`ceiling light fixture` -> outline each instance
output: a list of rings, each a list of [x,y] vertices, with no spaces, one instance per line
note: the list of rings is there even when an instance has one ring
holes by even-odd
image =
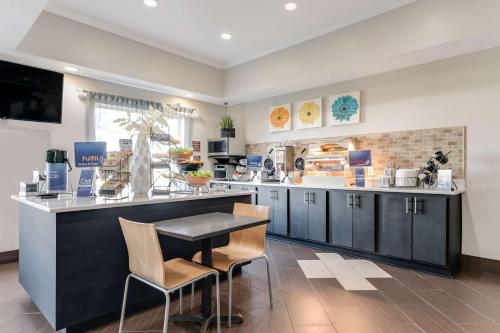
[[[191,98],[189,97],[194,97],[194,94],[190,93],[186,93],[185,96]]]
[[[224,33],[220,35],[221,39],[225,40],[229,40],[233,37],[231,35],[227,33]]]
[[[158,5],[158,1],[156,0],[144,0],[144,4],[147,6],[152,7],[156,7]]]
[[[293,2],[288,2],[290,3],[286,3],[284,7],[287,11],[292,11],[296,9],[297,8],[297,4]]]
[[[76,72],[79,70],[75,67],[69,66],[64,67],[65,70],[71,72]]]

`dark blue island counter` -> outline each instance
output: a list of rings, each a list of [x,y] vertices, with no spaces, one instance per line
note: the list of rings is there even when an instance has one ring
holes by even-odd
[[[120,310],[126,276],[129,272],[127,251],[118,221],[118,216],[134,221],[153,222],[213,212],[223,212],[232,213],[234,202],[250,203],[253,192],[245,191],[229,191],[198,194],[189,194],[152,197],[137,197],[116,201],[83,198],[63,199],[45,199],[11,196],[20,203],[19,214],[19,281],[55,330],[82,331],[97,324],[116,319]],[[193,254],[200,250],[202,244],[161,236],[160,240],[165,260],[180,257],[190,260]],[[134,310],[151,306],[162,300],[160,293],[141,284],[136,283],[130,288],[129,303]],[[229,240],[224,236],[216,239],[213,246],[223,246]]]

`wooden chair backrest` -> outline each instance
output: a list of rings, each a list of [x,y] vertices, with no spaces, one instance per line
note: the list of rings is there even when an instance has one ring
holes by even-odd
[[[237,231],[230,234],[230,241],[229,245],[235,245],[240,247],[244,247],[261,252],[263,255],[265,252],[265,246],[266,224],[254,227]],[[265,219],[269,219],[269,207],[267,206],[246,204],[240,203],[235,203],[233,210],[234,215],[253,217]]]
[[[158,284],[164,286],[164,278],[163,257],[156,229],[154,224],[146,223],[139,223],[126,220],[120,217],[119,221],[125,240],[129,257],[129,268],[131,272],[150,281]]]

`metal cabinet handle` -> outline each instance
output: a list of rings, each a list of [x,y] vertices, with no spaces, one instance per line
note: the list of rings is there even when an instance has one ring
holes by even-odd
[[[413,209],[414,207],[413,211],[414,209],[414,214],[417,214],[417,199],[418,198],[414,197],[414,205]]]
[[[315,194],[316,193],[313,192],[309,193],[309,197],[310,195],[312,198],[311,200],[310,198],[310,203],[315,204]]]
[[[356,208],[356,203],[357,195],[352,194],[353,202],[353,208]]]
[[[351,199],[351,197],[352,199],[351,194],[347,194],[347,207],[352,207],[353,204],[352,203]]]
[[[278,200],[278,190],[274,190],[275,195],[274,198],[276,200]]]
[[[275,192],[272,190],[270,190],[269,193],[269,199],[274,199],[273,193]]]
[[[309,192],[308,194],[308,192],[304,192],[304,203],[308,203],[309,202],[308,197]]]
[[[406,206],[405,211],[406,209],[406,214],[409,214],[409,199],[407,196],[405,199],[405,204]]]

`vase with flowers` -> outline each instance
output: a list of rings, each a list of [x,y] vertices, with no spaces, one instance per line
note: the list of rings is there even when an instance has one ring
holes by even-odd
[[[127,117],[119,118],[113,121],[123,128],[135,138],[132,163],[131,167],[132,179],[132,188],[135,194],[143,195],[148,193],[152,183],[150,170],[151,158],[148,138],[152,135],[168,135],[168,120],[170,116],[168,112],[150,107],[149,110],[145,111],[141,114],[127,112]]]

